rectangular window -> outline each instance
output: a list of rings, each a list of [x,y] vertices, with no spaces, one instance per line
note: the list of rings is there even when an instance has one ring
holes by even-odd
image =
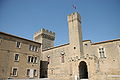
[[[38,52],[38,47],[36,47],[36,51]]]
[[[30,69],[27,69],[27,76],[30,76]]]
[[[62,54],[61,57],[61,62],[64,63],[64,54]]]
[[[37,61],[38,57],[30,56],[28,56],[27,61],[33,63],[37,63]]]
[[[33,72],[34,76],[37,76],[37,70],[34,70],[34,74]]]
[[[28,62],[31,62],[31,56],[28,56]]]
[[[31,50],[32,46],[33,45],[29,45],[29,50]]]
[[[19,61],[19,54],[17,54],[19,53],[15,54],[14,60],[17,61]]]
[[[37,63],[37,57],[34,57],[34,63]]]
[[[17,76],[17,70],[19,69],[15,68],[12,68],[12,76]]]
[[[19,48],[21,47],[21,43],[17,41],[16,43],[16,47]]]
[[[32,46],[32,51],[34,51],[35,46]]]
[[[99,57],[102,58],[106,58],[105,49],[106,48],[101,47],[98,49]]]
[[[32,51],[37,51],[38,53],[38,47],[33,45],[29,45],[29,50]]]
[[[31,62],[35,61],[34,60],[34,57],[31,57]]]
[[[35,51],[37,51],[37,46],[35,46]]]

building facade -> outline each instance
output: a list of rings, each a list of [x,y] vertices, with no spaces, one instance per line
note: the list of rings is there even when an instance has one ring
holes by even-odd
[[[13,78],[14,80],[14,78],[18,79],[22,78],[20,79],[27,78],[39,78],[40,64],[40,60],[42,60],[41,55],[41,44],[33,41],[22,38],[9,34],[1,32],[0,33],[0,78],[5,79]]]
[[[54,47],[55,32],[54,34],[54,32],[43,29],[42,29],[34,34],[34,40],[36,41],[32,41],[15,36],[1,32],[0,37],[0,72],[0,77],[3,78],[47,78],[59,80],[78,80],[82,79],[97,80],[120,80],[120,39],[111,40],[95,43],[93,43],[89,40],[82,40],[81,22],[81,18],[79,14],[79,13],[76,12],[69,15],[68,14],[68,19],[69,39],[69,43],[62,45]]]
[[[45,75],[51,78],[59,80],[77,80],[81,79],[98,80],[120,80],[120,43],[120,39],[105,41],[103,42],[93,43],[89,40],[82,41],[81,21],[81,18],[79,14],[77,13],[73,13],[69,15],[68,16],[68,20],[69,38],[69,43],[64,45],[59,46],[44,50],[43,49],[42,55],[43,53],[43,61],[45,61],[49,62],[48,66],[45,67],[48,67],[44,70],[47,71],[47,74]]]

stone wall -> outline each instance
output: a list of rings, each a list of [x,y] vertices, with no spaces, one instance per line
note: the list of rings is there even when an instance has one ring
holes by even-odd
[[[39,69],[40,63],[41,58],[42,60],[41,52],[41,48],[40,50],[41,44],[31,41],[24,39],[22,39],[18,37],[12,36],[14,35],[9,35],[4,33],[0,33],[0,39],[1,37],[0,42],[1,40],[0,45],[0,78],[6,79],[9,78],[19,78],[17,79],[24,78],[29,78],[29,76],[27,76],[27,69],[36,69],[37,71],[37,76],[33,77],[35,78],[39,78],[39,73],[40,67]],[[38,57],[37,58],[37,63],[28,63],[28,56]],[[30,45],[33,45],[38,47],[38,51],[30,51],[29,48]],[[12,68],[17,68],[17,76],[13,76]],[[19,60],[17,61],[15,61],[15,55],[16,53],[19,54]],[[21,43],[20,48],[16,47],[16,45],[17,41]]]

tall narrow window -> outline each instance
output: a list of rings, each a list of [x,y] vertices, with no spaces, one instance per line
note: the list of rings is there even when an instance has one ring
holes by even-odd
[[[32,46],[32,51],[36,50],[35,49],[35,46]]]
[[[61,62],[64,63],[64,54],[62,54],[61,57]]]
[[[28,62],[31,62],[31,56],[28,56]]]
[[[29,49],[30,51],[34,51],[38,52],[38,47],[33,45],[29,45]]]
[[[31,75],[30,74],[30,69],[27,69],[27,76]]]
[[[17,68],[12,68],[12,76],[17,76]]]
[[[34,49],[34,51],[37,51],[37,46],[35,46]]]
[[[17,61],[19,61],[19,54],[17,54],[19,53],[15,54],[14,60]]]
[[[37,70],[34,70],[34,74],[33,72],[34,76],[37,76]]]
[[[38,48],[39,47],[35,46],[35,51],[39,52],[38,51]]]
[[[47,56],[48,60],[48,65],[50,62],[50,56],[49,55]]]
[[[37,57],[34,57],[34,63],[37,63]]]
[[[61,54],[61,63],[64,63],[64,56],[65,54],[63,50],[60,54]]]
[[[100,59],[101,58],[106,58],[105,49],[106,48],[100,47],[99,47],[98,51]]]
[[[34,60],[34,57],[31,57],[31,62],[35,61]]]
[[[32,45],[29,45],[29,50],[32,50]]]
[[[16,47],[19,48],[21,47],[21,43],[17,41],[16,43]]]

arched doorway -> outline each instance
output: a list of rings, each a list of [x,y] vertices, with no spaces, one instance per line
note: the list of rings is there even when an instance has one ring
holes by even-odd
[[[85,61],[81,61],[79,64],[79,78],[82,79],[88,79],[88,74],[87,65]]]

